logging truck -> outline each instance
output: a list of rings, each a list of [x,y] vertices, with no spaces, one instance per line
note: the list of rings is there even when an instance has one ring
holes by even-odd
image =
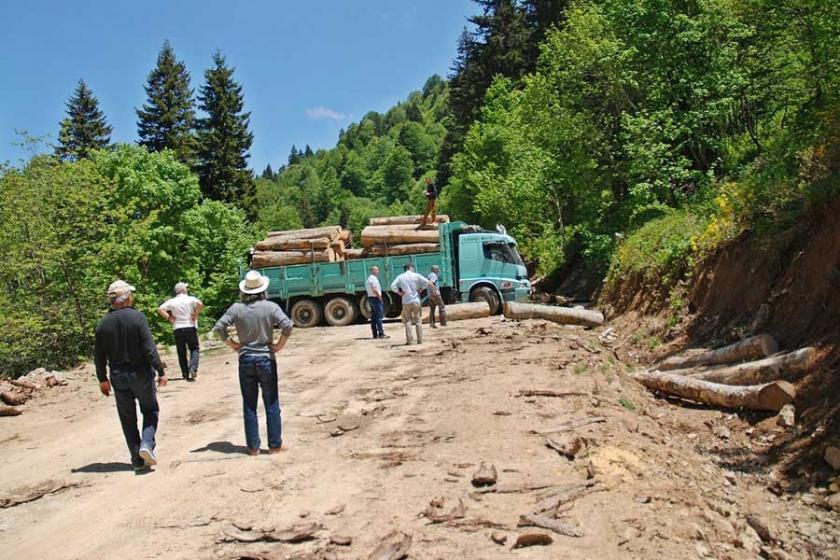
[[[257,260],[253,250],[248,264],[270,278],[268,298],[281,304],[297,327],[306,328],[320,325],[323,321],[332,326],[344,326],[352,324],[361,318],[370,319],[370,309],[365,288],[365,282],[373,265],[379,267],[386,317],[395,318],[401,314],[401,298],[389,290],[390,284],[407,263],[412,263],[417,272],[427,276],[433,264],[440,268],[440,284],[442,295],[447,303],[486,301],[493,314],[500,312],[504,302],[527,300],[532,288],[525,265],[518,252],[516,241],[500,227],[497,231],[489,231],[462,222],[438,223],[432,232],[410,225],[371,226],[362,232],[365,249],[345,249],[347,257],[336,261],[315,252],[308,253],[311,262],[265,267],[272,257],[272,253],[262,253],[263,259]],[[288,232],[272,232],[262,247],[272,247],[272,240],[290,239]],[[367,233],[376,237],[375,242],[367,243]]]

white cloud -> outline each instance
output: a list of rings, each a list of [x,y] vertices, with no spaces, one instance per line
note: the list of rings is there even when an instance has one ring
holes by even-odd
[[[319,106],[318,107],[310,108],[305,111],[307,117],[311,119],[318,120],[329,119],[337,121],[344,120],[347,116],[327,107]]]

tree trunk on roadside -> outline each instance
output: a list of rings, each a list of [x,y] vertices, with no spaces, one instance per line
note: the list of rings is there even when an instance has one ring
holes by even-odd
[[[530,319],[542,319],[562,324],[579,324],[589,326],[598,326],[604,323],[604,317],[602,313],[596,310],[592,310],[543,305],[509,302],[505,304],[504,314],[506,318],[519,320]]]
[[[733,363],[769,356],[778,352],[778,344],[774,337],[766,334],[762,334],[745,339],[724,347],[689,356],[682,357],[678,356],[672,357],[665,360],[656,367],[661,371],[689,368],[700,365],[709,365]]]
[[[807,347],[796,351],[742,364],[697,370],[674,370],[670,373],[688,376],[696,379],[732,385],[750,385],[770,382],[783,378],[790,374],[801,373],[811,367],[815,361],[816,353],[815,348]]]

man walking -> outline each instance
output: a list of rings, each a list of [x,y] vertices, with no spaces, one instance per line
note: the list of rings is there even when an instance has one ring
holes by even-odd
[[[277,367],[275,355],[284,348],[293,328],[293,323],[276,303],[265,299],[270,279],[257,271],[251,270],[240,283],[240,302],[233,304],[218,321],[212,330],[233,350],[239,353],[239,380],[243,403],[244,428],[248,453],[253,456],[260,454],[260,441],[257,411],[258,394],[261,389],[263,403],[265,408],[269,453],[276,453],[285,449],[282,440]],[[236,327],[238,343],[228,337],[227,329],[230,325]],[[273,342],[274,328],[281,329],[281,336],[277,343]]]
[[[204,307],[200,300],[188,294],[188,283],[178,282],[174,288],[175,296],[159,306],[158,311],[159,315],[170,322],[173,326],[177,352],[181,373],[184,379],[191,382],[197,378],[200,352],[197,331],[197,319]],[[190,353],[188,360],[187,349]]]
[[[402,299],[402,321],[404,325],[406,338],[406,345],[411,345],[412,339],[410,324],[414,325],[416,332],[418,345],[422,343],[421,304],[419,292],[424,290],[429,284],[428,280],[421,275],[414,272],[412,264],[408,263],[404,265],[404,272],[395,278],[391,286],[391,290],[399,294]]]
[[[384,310],[384,305],[381,287],[378,277],[379,273],[379,268],[373,265],[370,269],[370,274],[366,281],[365,285],[371,312],[371,328],[374,339],[381,338],[389,338],[384,332],[383,324]]]
[[[425,226],[430,222],[434,224],[436,221],[436,206],[438,194],[436,186],[431,178],[426,178],[425,182],[426,184],[426,188],[425,195],[427,200],[424,215],[421,221],[421,226]]]
[[[446,326],[446,319],[445,306],[440,289],[439,282],[439,276],[440,270],[438,265],[432,265],[430,274],[428,275],[429,287],[430,322],[430,328],[436,329],[435,316],[435,308],[439,308],[441,326]]]
[[[133,308],[135,287],[121,280],[116,280],[110,285],[107,293],[112,309],[100,321],[95,332],[94,360],[101,393],[108,397],[113,387],[120,422],[130,454],[132,464],[136,472],[142,472],[157,463],[155,437],[159,415],[159,407],[156,396],[154,371],[158,372],[157,385],[166,386],[165,365],[161,361],[152,337],[145,315]],[[139,405],[142,416],[142,436],[138,431],[136,401]],[[110,381],[105,370],[110,369]]]

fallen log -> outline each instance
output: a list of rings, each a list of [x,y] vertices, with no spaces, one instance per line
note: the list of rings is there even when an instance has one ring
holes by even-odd
[[[279,237],[274,238],[270,237],[255,244],[255,249],[258,251],[322,251],[333,245],[334,241],[328,237],[322,237],[306,239]]]
[[[504,312],[505,318],[518,320],[531,319],[542,319],[562,324],[579,324],[589,326],[597,326],[603,324],[604,320],[603,314],[596,310],[592,310],[554,306],[509,302],[505,304]]]
[[[670,372],[654,372],[639,372],[632,377],[647,388],[696,402],[729,408],[741,408],[757,410],[768,410],[777,412],[786,404],[794,401],[796,394],[795,388],[789,382],[777,381],[759,385],[737,386],[727,385],[684,376]]]
[[[518,526],[522,527],[531,526],[547,529],[564,536],[575,537],[581,537],[582,534],[575,525],[556,519],[552,519],[544,516],[533,514],[520,515]]]
[[[267,251],[258,251],[253,254],[251,264],[252,268],[260,268],[314,263],[335,262],[335,253],[330,248],[324,251],[318,252]]]
[[[592,393],[577,391],[561,392],[549,390],[529,390],[523,389],[518,392],[518,397],[533,397],[537,396],[544,397],[559,397],[582,396],[590,396]]]
[[[390,256],[394,256],[414,254],[422,254],[440,252],[440,247],[439,243],[409,243],[397,245],[376,245],[363,248],[363,253],[364,257]]]
[[[748,360],[769,356],[778,352],[778,343],[775,338],[767,334],[763,334],[744,339],[733,344],[720,348],[689,356],[677,356],[666,359],[656,367],[661,371],[691,368],[700,365],[714,365],[741,362]]]
[[[554,515],[558,508],[590,493],[602,491],[606,491],[605,487],[596,487],[599,483],[595,480],[588,480],[583,482],[571,484],[563,488],[558,492],[554,493],[540,501],[537,506],[531,513],[539,516],[546,514]]]
[[[391,245],[421,243],[435,243],[439,242],[439,235],[436,224],[422,227],[415,225],[393,225],[391,226],[368,226],[363,229],[361,235],[361,239],[363,247],[373,247],[379,245]]]
[[[399,225],[407,225],[412,224],[416,225],[421,223],[423,216],[421,215],[410,215],[408,216],[396,216],[372,218],[369,221],[369,225],[374,226]],[[435,222],[438,223],[448,223],[450,220],[448,215],[437,215]]]
[[[19,409],[12,406],[0,406],[0,417],[7,417],[16,416],[22,414],[22,410]]]
[[[488,304],[484,302],[474,302],[470,303],[455,304],[446,306],[446,318],[447,322],[486,317],[490,317],[490,308]],[[429,323],[429,317],[430,307],[424,307],[422,311],[422,323]]]
[[[30,391],[37,391],[41,389],[40,385],[32,382],[21,379],[9,379],[8,382],[13,385]]]
[[[19,406],[25,404],[28,399],[29,401],[30,395],[16,392],[2,391],[0,394],[0,401],[6,405],[15,406]]]
[[[526,533],[518,536],[513,546],[514,549],[532,546],[546,546],[552,544],[553,540],[549,535],[538,533]]]
[[[342,230],[341,227],[336,225],[337,226],[327,226],[316,228],[276,231],[272,231],[268,233],[268,237],[281,237],[299,239],[307,239],[324,237],[328,237],[332,239],[338,238]]]
[[[816,357],[816,349],[807,347],[796,351],[751,362],[747,362],[733,366],[726,366],[697,371],[691,370],[684,372],[680,370],[675,370],[671,373],[683,374],[695,379],[731,385],[752,385],[766,383],[777,380],[789,374],[800,373],[806,370],[812,366]]]

